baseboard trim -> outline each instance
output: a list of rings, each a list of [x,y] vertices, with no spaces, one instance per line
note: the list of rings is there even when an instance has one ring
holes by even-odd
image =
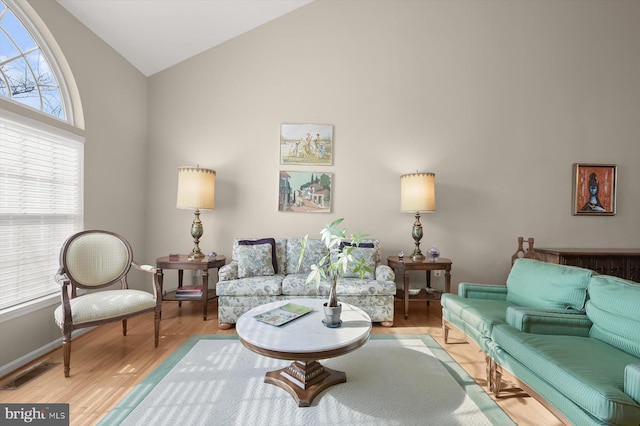
[[[45,355],[50,352],[55,350],[62,346],[62,337],[59,338],[15,360],[0,367],[0,379],[22,368],[37,359]],[[90,327],[85,329],[80,329],[73,333],[74,338],[86,333],[95,327]]]

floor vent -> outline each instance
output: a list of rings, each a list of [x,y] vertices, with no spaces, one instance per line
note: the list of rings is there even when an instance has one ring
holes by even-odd
[[[51,362],[50,357],[22,368],[11,374],[3,378],[0,384],[0,389],[5,390],[14,390],[52,368],[58,364]]]

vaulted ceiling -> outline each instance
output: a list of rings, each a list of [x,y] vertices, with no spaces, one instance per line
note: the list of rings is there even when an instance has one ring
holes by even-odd
[[[56,0],[61,5],[144,74],[149,76],[290,12],[309,3],[314,0]]]

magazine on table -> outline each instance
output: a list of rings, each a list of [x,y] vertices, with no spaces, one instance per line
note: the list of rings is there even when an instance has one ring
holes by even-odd
[[[191,299],[199,299],[202,297],[202,293],[203,289],[202,285],[185,285],[176,289],[176,296],[180,298]]]
[[[310,307],[293,303],[288,303],[286,304],[255,316],[253,317],[257,320],[271,325],[278,326],[285,324],[314,310]]]

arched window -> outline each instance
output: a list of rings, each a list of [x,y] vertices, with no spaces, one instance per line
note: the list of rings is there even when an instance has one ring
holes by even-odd
[[[14,0],[0,0],[0,96],[10,99],[5,108],[0,103],[0,242],[0,315],[3,319],[23,314],[58,301],[60,289],[53,279],[58,263],[59,250],[66,238],[83,228],[83,168],[84,138],[71,130],[74,118],[73,110],[58,63],[67,64],[62,56],[57,62],[41,35],[44,30],[59,53],[59,48],[46,28],[36,28],[30,17],[44,25],[32,9],[22,11]],[[52,120],[44,115],[57,118]]]
[[[7,6],[4,2],[0,2],[0,95],[55,117],[66,121],[67,117],[59,84],[48,60],[39,44],[25,26]]]

